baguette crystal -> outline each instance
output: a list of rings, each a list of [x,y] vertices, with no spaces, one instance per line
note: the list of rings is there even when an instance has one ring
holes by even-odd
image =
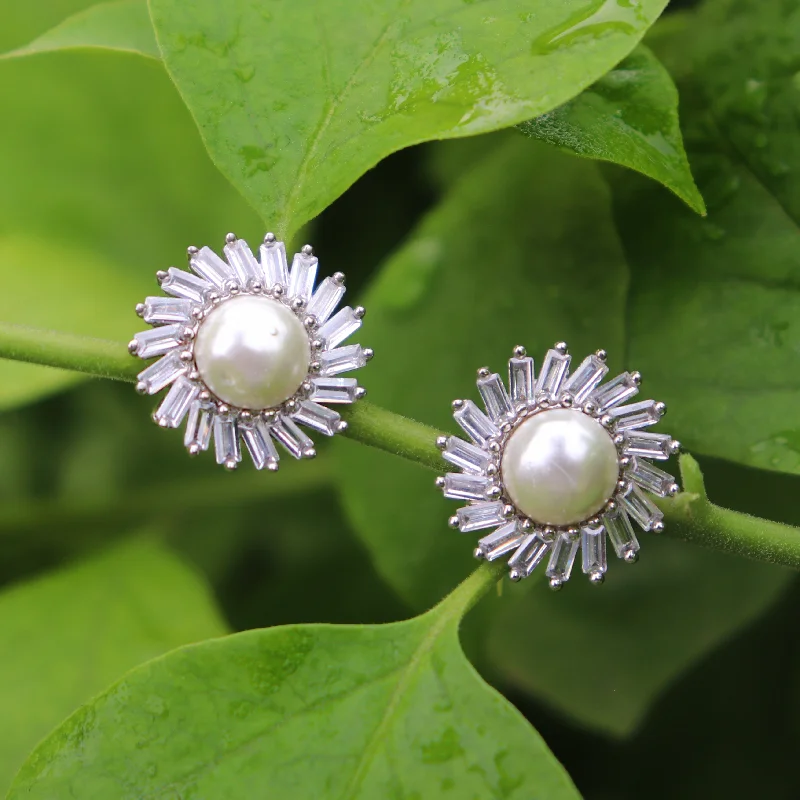
[[[459,529],[462,533],[466,533],[498,525],[504,521],[502,502],[483,502],[465,506],[457,510],[458,524]]]
[[[481,446],[485,445],[489,439],[500,435],[500,429],[470,400],[466,400],[453,414],[455,420],[460,426],[475,443]]]
[[[227,259],[235,274],[240,286],[247,287],[255,282],[264,285],[265,277],[258,262],[255,258],[247,243],[242,239],[237,239],[225,245],[224,250]]]
[[[203,304],[207,292],[213,289],[213,284],[184,270],[180,270],[171,266],[167,272],[167,276],[161,283],[162,290],[175,297],[185,298],[199,305]]]
[[[307,302],[311,299],[315,281],[318,264],[318,259],[313,256],[308,256],[303,253],[297,253],[294,257],[289,277],[289,283],[288,294],[290,298],[301,298]]]
[[[345,288],[342,284],[338,283],[331,277],[327,277],[322,281],[314,292],[307,307],[307,313],[315,318],[318,324],[323,324],[331,315],[343,297],[345,292]]]
[[[154,419],[159,426],[169,428],[177,428],[182,422],[199,391],[199,387],[184,376],[180,376],[172,385],[169,391],[162,401],[154,415]]]
[[[361,368],[367,364],[366,354],[360,344],[353,344],[325,351],[318,356],[321,366],[320,373],[325,376],[331,376]]]
[[[491,481],[483,476],[464,473],[447,473],[444,477],[443,493],[445,497],[452,499],[459,499],[471,501],[482,501],[486,499],[486,492],[491,485]]]
[[[182,342],[184,327],[178,323],[149,329],[135,334],[134,339],[137,343],[136,355],[143,359],[159,356],[178,346]]]
[[[272,241],[274,242],[262,244],[260,250],[262,271],[264,272],[266,280],[267,288],[272,289],[275,285],[279,285],[285,289],[288,288],[288,272],[287,261],[284,242],[279,241]]]
[[[493,561],[518,547],[523,538],[523,534],[515,520],[498,527],[494,532],[479,540],[478,549],[484,558],[489,561]]]
[[[534,397],[533,383],[534,379],[534,364],[532,356],[519,358],[514,357],[509,360],[509,389],[512,402],[516,405],[525,405],[533,401]]]
[[[297,422],[322,433],[329,436],[333,436],[337,431],[341,417],[336,411],[308,400],[304,400],[299,405],[298,410],[293,414],[293,419]]]
[[[584,359],[574,372],[570,375],[564,387],[563,391],[573,398],[576,404],[581,404],[586,400],[608,372],[608,367],[598,356],[593,354]]]
[[[500,378],[499,374],[495,373],[485,378],[479,378],[477,381],[477,387],[490,418],[495,422],[504,418],[512,411],[512,407],[511,402],[505,387]]]
[[[536,383],[535,392],[537,398],[545,399],[552,403],[557,401],[560,394],[563,382],[567,374],[570,363],[571,357],[551,348],[546,355]]]
[[[177,351],[173,349],[157,361],[151,364],[137,376],[137,381],[144,385],[145,392],[151,395],[160,391],[175,380],[179,376],[186,372],[187,366],[181,361]]]
[[[351,307],[347,306],[339,310],[339,311],[319,328],[317,334],[324,343],[328,349],[334,348],[360,328],[362,321],[355,313]]]
[[[193,305],[192,301],[183,298],[158,297],[146,297],[144,305],[144,310],[142,317],[145,322],[152,325],[162,325],[176,323],[186,325],[190,322]]]
[[[190,267],[195,273],[221,291],[224,290],[227,282],[236,279],[236,271],[212,250],[205,245],[190,258]]]

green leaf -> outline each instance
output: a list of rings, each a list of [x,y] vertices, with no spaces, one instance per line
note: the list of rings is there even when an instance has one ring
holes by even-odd
[[[73,15],[24,46],[0,55],[0,59],[21,57],[59,50],[93,48],[108,49],[139,54],[146,57],[158,59],[160,55],[144,0],[115,0],[90,7]]]
[[[647,387],[670,404],[670,423],[689,449],[766,469],[800,474],[800,408],[797,403],[800,338],[800,255],[800,93],[798,89],[796,55],[800,48],[800,3],[715,1],[687,21],[687,30],[676,29],[656,42],[667,63],[679,63],[682,116],[690,159],[710,212],[702,221],[634,175],[619,175],[615,181],[615,216],[633,270],[629,304],[630,364],[652,378]]]
[[[565,772],[522,716],[479,678],[460,650],[457,631],[460,618],[481,593],[494,582],[497,572],[485,566],[433,611],[409,621],[377,626],[297,625],[245,633],[175,651],[136,670],[77,713],[40,745],[17,776],[8,800],[62,797],[117,799],[151,796],[199,796],[211,800],[258,794],[286,798],[332,797],[361,798],[454,796],[573,800],[579,796]]]
[[[221,15],[216,0],[204,0],[190,4],[177,0],[151,0],[150,7],[157,38],[169,71],[196,120],[214,161],[280,234],[289,234],[328,205],[361,175],[392,152],[425,140],[468,136],[513,125],[551,110],[580,92],[630,52],[667,3],[663,0],[606,0],[553,2],[524,0],[395,0],[378,4],[371,0],[303,0],[266,6],[259,0],[232,0]]]
[[[134,539],[87,561],[5,590],[0,596],[0,638],[3,655],[0,666],[0,793],[4,792],[19,765],[34,745],[62,719],[132,667],[180,645],[224,634],[225,628],[206,589],[196,575],[163,546],[149,539]]]
[[[669,74],[654,55],[645,46],[639,46],[636,50],[594,84],[572,100],[549,113],[531,120],[519,126],[524,133],[578,155],[619,164],[644,174],[667,186],[691,208],[702,215],[706,212],[703,200],[694,183],[684,149],[678,118],[678,93]]]
[[[370,364],[368,388],[393,409],[453,431],[450,401],[463,396],[478,398],[474,386],[475,369],[485,364],[502,372],[513,345],[524,344],[537,360],[555,339],[566,339],[577,357],[602,347],[609,351],[612,367],[619,366],[626,346],[625,307],[629,277],[625,257],[614,231],[609,193],[594,163],[554,153],[551,148],[516,139],[506,143],[463,177],[384,267],[363,301],[370,313],[369,343],[381,357]],[[492,612],[483,619],[485,672],[515,687],[531,691],[549,704],[591,726],[617,734],[627,733],[640,721],[652,701],[681,672],[769,604],[789,579],[784,571],[700,551],[674,541],[661,542],[645,534],[639,565],[613,564],[603,589],[589,586],[579,573],[557,597],[548,593],[538,577],[521,586],[507,585]],[[475,538],[452,533],[445,524],[451,509],[434,488],[432,474],[387,455],[342,442],[338,475],[348,513],[385,579],[414,607],[424,607],[460,579],[470,567]],[[582,669],[564,669],[566,651],[569,663],[591,665],[591,682]],[[519,629],[530,631],[520,642]],[[672,406],[672,392],[662,397]],[[653,368],[644,374],[647,387]]]
[[[119,314],[120,304],[129,307],[131,301],[149,290],[150,282],[94,253],[63,246],[58,248],[58,258],[53,258],[52,244],[31,237],[13,236],[5,238],[0,237],[0,273],[3,277],[3,291],[0,295],[0,321],[26,326],[35,325],[71,333],[118,339],[130,338],[132,331],[131,316]],[[81,380],[80,373],[44,368],[7,360],[0,360],[0,409],[8,408],[36,398]]]
[[[228,229],[263,233],[260,222],[210,162],[190,117],[161,64],[125,54],[97,51],[50,53],[31,58],[0,61],[0,101],[9,124],[0,126],[0,152],[6,154],[0,188],[0,215],[5,233],[0,238],[0,322],[14,322],[128,341],[141,323],[132,312],[134,304],[155,291],[154,271],[182,261],[188,244],[221,244]],[[0,361],[0,408],[42,397],[79,379],[69,373]],[[25,16],[38,13],[38,4],[27,4],[12,15],[14,24],[26,29]]]

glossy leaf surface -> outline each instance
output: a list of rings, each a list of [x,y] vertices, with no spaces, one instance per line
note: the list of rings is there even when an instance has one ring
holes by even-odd
[[[648,48],[641,46],[594,84],[568,103],[549,113],[522,124],[520,128],[525,134],[579,155],[618,164],[637,171],[664,184],[696,212],[704,214],[705,206],[692,177],[682,141],[678,115],[678,93],[670,75]]]
[[[460,617],[495,575],[484,568],[430,613],[406,622],[359,627],[300,625],[248,632],[176,651],[137,669],[68,720],[37,749],[17,777],[9,799],[66,797],[117,800],[150,796],[199,796],[211,800],[265,793],[283,798],[334,797],[360,798],[429,796],[531,798],[575,800],[579,797],[569,778],[532,728],[511,705],[482,681],[461,652],[457,631]]]
[[[278,233],[285,236],[319,213],[362,174],[392,152],[426,140],[467,136],[513,125],[550,110],[579,93],[630,52],[667,3],[662,0],[597,0],[588,3],[583,0],[484,0],[476,3],[459,0],[338,0],[264,4],[259,0],[232,0],[222,14],[216,0],[200,0],[189,5],[179,0],[151,0],[150,9],[158,41],[169,71],[196,120],[214,161]]]

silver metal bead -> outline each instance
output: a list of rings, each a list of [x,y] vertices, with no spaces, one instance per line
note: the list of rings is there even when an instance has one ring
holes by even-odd
[[[136,393],[143,395],[147,394],[147,385],[143,382],[137,382],[135,387]]]
[[[360,400],[364,399],[367,395],[367,389],[360,386],[356,388],[354,395],[356,400]]]
[[[678,454],[681,450],[682,444],[677,440],[672,440],[670,444],[670,452],[673,454]]]
[[[444,450],[447,445],[448,437],[442,435],[437,437],[436,441],[436,445],[440,450]]]
[[[339,420],[336,424],[336,431],[339,433],[344,433],[348,429],[348,425],[347,421],[343,420]]]
[[[674,497],[680,490],[680,488],[677,483],[673,483],[668,487],[667,492],[668,496]]]
[[[487,367],[482,367],[477,370],[477,378],[486,378],[490,376],[491,372]]]
[[[200,452],[200,446],[196,444],[191,444],[187,449],[189,456],[197,456]]]
[[[637,562],[639,558],[638,552],[632,550],[628,550],[623,554],[623,559],[626,563],[630,563],[632,564]]]
[[[362,353],[366,361],[369,361],[374,357],[374,353],[373,349],[369,348],[364,348],[366,349],[363,349]]]
[[[437,476],[435,480],[435,486],[440,489],[443,489],[445,485],[445,478],[442,476]]]
[[[225,463],[224,465],[227,470],[232,471],[236,469],[237,467],[237,463],[235,459],[228,459]]]
[[[603,362],[607,361],[607,352],[603,349],[598,349],[595,354],[597,358]]]
[[[271,232],[267,232],[263,240],[265,244],[271,244],[275,242],[276,240],[275,234]]]
[[[509,572],[509,577],[511,581],[515,582],[519,582],[522,578],[522,574],[516,569],[511,569]]]
[[[366,313],[366,309],[361,306],[356,306],[353,310],[354,316],[358,319],[363,319]]]
[[[317,454],[315,448],[309,447],[302,451],[302,457],[306,459],[310,459],[315,458]]]
[[[168,272],[161,270],[160,270],[156,272],[156,278],[159,284],[161,284],[168,276]]]
[[[590,582],[594,585],[603,585],[605,578],[604,573],[598,570],[593,572],[589,573],[589,578]]]
[[[237,238],[235,234],[231,232],[229,232],[228,234],[227,232],[225,239],[227,244],[232,244],[237,241]]]
[[[475,558],[479,560],[482,560],[486,557],[481,549],[482,548],[475,548],[473,552],[474,559]]]
[[[135,307],[135,312],[139,317],[143,317],[144,314],[146,309],[145,310],[145,305],[142,303],[137,303]]]
[[[513,348],[513,353],[514,357],[518,358],[522,358],[526,356],[527,352],[525,347],[521,345],[518,345]]]
[[[313,249],[311,245],[310,244],[306,244],[301,248],[301,252],[306,256],[310,256],[313,255]]]
[[[549,581],[549,588],[553,591],[558,591],[562,589],[563,584],[562,580],[556,577],[552,577]]]
[[[463,399],[456,399],[452,401],[451,406],[454,411],[460,409],[464,406],[465,402]]]
[[[136,355],[139,349],[139,345],[138,340],[134,339],[129,342],[127,347],[128,351],[131,355]]]
[[[658,520],[652,523],[651,530],[652,532],[658,534],[662,533],[665,529],[665,525],[663,520]]]
[[[554,349],[558,352],[563,355],[567,354],[568,350],[568,346],[566,342],[560,341],[561,342],[556,342],[553,349]]]
[[[657,402],[655,406],[655,408],[662,416],[666,414],[667,412],[667,406],[665,403],[661,402]]]
[[[631,372],[631,379],[633,383],[637,386],[641,385],[642,379],[642,375],[637,371]]]
[[[345,285],[346,277],[344,273],[340,272],[335,272],[332,277],[332,280],[338,285]]]
[[[452,529],[458,529],[459,525],[459,519],[457,515],[454,515],[448,518],[448,526]]]
[[[502,488],[496,485],[492,485],[486,490],[485,495],[487,499],[494,501],[498,500],[502,495]]]

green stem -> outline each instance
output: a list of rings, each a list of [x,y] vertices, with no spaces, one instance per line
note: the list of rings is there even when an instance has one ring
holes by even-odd
[[[675,498],[660,502],[671,535],[725,552],[800,569],[800,528],[760,519],[713,505],[706,498],[699,469],[691,457],[683,456],[681,463],[684,475],[684,491]],[[79,371],[94,376],[133,382],[142,365],[128,355],[124,344],[0,323],[0,357]],[[438,430],[367,403],[361,403],[343,413],[349,424],[346,435],[360,442],[401,456],[438,471],[446,469],[435,444]],[[476,575],[486,575],[480,569]]]

